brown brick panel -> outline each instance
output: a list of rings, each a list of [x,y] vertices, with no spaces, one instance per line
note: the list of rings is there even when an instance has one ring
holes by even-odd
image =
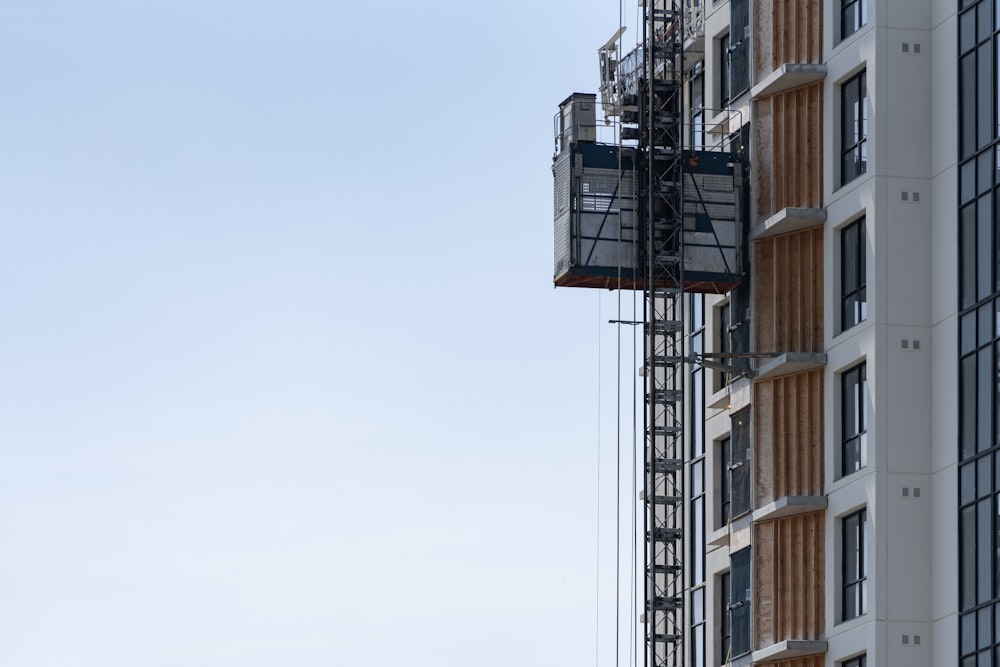
[[[822,208],[823,169],[822,134],[822,112],[823,98],[822,81],[760,99],[754,102],[753,148],[753,190],[756,203],[757,223],[787,207],[808,208]]]
[[[757,8],[753,18],[755,82],[759,82],[783,63],[807,63],[814,64],[822,62],[822,0],[757,0]]]
[[[820,226],[806,230],[764,239],[754,242],[753,272],[754,292],[752,313],[756,351],[763,353],[802,352],[823,352],[823,231]]]
[[[825,613],[824,546],[824,511],[759,523],[754,526],[754,585],[755,651],[784,640],[820,640],[824,638]]]
[[[823,373],[821,369],[810,372],[781,377],[756,383],[754,387],[754,422],[755,508],[786,496],[823,495]]]

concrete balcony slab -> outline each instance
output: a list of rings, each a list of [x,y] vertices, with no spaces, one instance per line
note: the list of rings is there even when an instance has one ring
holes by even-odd
[[[780,66],[751,88],[751,98],[757,99],[821,80],[826,77],[827,69],[824,64],[809,64],[785,63]]]

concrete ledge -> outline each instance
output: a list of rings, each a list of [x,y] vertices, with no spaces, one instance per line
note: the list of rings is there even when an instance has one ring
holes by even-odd
[[[820,368],[826,365],[827,357],[825,353],[786,352],[765,360],[757,367],[754,379],[759,380],[793,374]]]
[[[711,533],[707,536],[706,544],[713,547],[719,547],[728,545],[729,539],[729,530],[728,526],[723,526],[723,527]]]
[[[826,653],[828,649],[828,642],[824,640],[785,640],[753,652],[752,657],[754,663],[792,659]]]
[[[756,522],[772,520],[795,515],[810,513],[826,509],[828,505],[828,499],[824,496],[786,496],[753,511],[753,521]]]
[[[780,66],[751,89],[751,97],[755,99],[777,93],[821,80],[826,77],[827,69],[824,64],[807,64],[785,63]]]
[[[750,239],[755,240],[806,229],[824,223],[827,217],[826,209],[820,208],[785,208],[750,229]]]

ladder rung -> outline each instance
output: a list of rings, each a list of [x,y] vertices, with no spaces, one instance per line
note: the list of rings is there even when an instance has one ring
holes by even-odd
[[[683,325],[681,321],[677,320],[658,320],[653,322],[653,330],[655,334],[661,334],[675,333],[681,330]]]
[[[681,565],[673,565],[657,564],[652,566],[653,573],[658,574],[680,574],[683,569]]]
[[[681,600],[677,597],[666,597],[656,596],[653,601],[653,609],[659,611],[674,611],[679,609],[681,605]]]
[[[684,362],[684,358],[680,356],[672,355],[654,355],[653,360],[654,364],[679,364]]]
[[[655,473],[666,473],[677,472],[681,470],[683,466],[683,462],[679,459],[662,459],[653,462],[652,467]],[[649,465],[647,465],[647,470],[649,469]]]

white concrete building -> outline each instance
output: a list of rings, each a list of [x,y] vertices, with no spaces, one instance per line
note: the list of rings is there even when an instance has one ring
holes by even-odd
[[[750,274],[742,290],[723,296],[692,297],[689,334],[693,349],[759,353],[743,378],[695,368],[688,392],[689,422],[690,453],[688,531],[690,550],[687,648],[691,665],[786,665],[790,667],[927,667],[1000,665],[1000,419],[1000,297],[1000,128],[1000,16],[991,0],[702,0],[703,35],[686,48],[692,143],[743,142],[750,164]],[[738,110],[745,127],[723,121],[725,108]]]

